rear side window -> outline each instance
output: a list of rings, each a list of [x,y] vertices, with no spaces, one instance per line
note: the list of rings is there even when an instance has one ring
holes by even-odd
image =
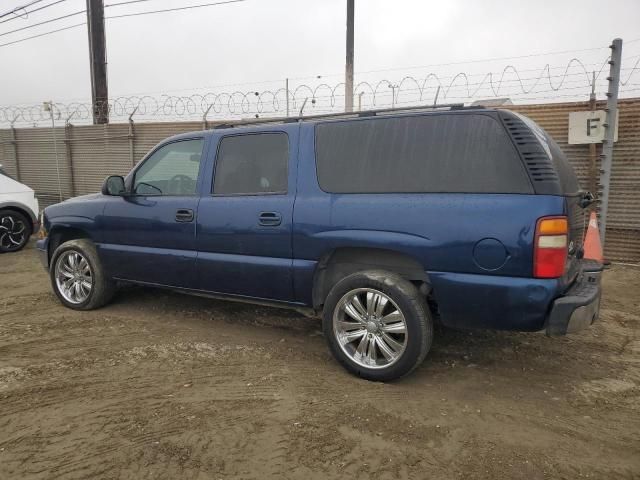
[[[287,168],[289,155],[288,138],[285,133],[266,133],[260,134],[237,135],[225,137],[221,140],[216,163],[213,190],[213,194],[224,195],[287,193]]]
[[[321,124],[316,127],[317,174],[320,186],[324,191],[335,193],[428,193],[434,192],[501,193],[533,193],[530,181],[518,154],[502,126],[492,117],[485,115],[438,114],[433,115],[375,119]]]

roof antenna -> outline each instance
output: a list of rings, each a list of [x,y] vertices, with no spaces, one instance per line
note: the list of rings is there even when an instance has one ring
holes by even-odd
[[[300,110],[299,115],[301,118],[303,115],[303,111],[305,107],[308,100],[308,97],[306,97],[302,105]]]

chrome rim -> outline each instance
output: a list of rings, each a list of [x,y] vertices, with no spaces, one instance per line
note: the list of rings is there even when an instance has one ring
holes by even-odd
[[[373,369],[385,368],[397,362],[403,354],[407,344],[407,326],[404,315],[395,302],[385,294],[377,290],[369,288],[359,288],[346,293],[339,301],[334,311],[333,320],[334,334],[342,350],[352,361],[361,366]]]
[[[27,228],[23,221],[11,215],[7,215],[0,218],[0,248],[7,250],[15,249],[18,248],[24,244],[26,235]]]
[[[57,288],[61,295],[69,302],[75,304],[79,304],[85,301],[89,296],[93,287],[93,278],[91,268],[87,260],[81,253],[73,250],[69,250],[61,254],[56,261],[55,270],[55,280]]]

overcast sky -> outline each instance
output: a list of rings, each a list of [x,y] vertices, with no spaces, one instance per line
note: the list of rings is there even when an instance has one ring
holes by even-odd
[[[108,79],[111,96],[141,94],[273,89],[283,85],[285,77],[292,77],[292,84],[340,83],[345,61],[346,0],[248,0],[244,2],[183,11],[107,20]],[[355,59],[356,81],[388,79],[398,82],[406,73],[421,78],[432,72],[447,78],[461,71],[469,74],[498,73],[509,63],[526,72],[521,77],[535,77],[549,62],[558,76],[571,58],[579,58],[590,70],[605,61],[611,39],[618,36],[627,41],[640,39],[640,0],[539,0],[535,1],[473,0],[355,0]],[[86,28],[81,27],[0,48],[0,105],[91,99]],[[85,14],[8,35],[2,33],[85,8],[85,0],[69,0],[24,18],[0,23],[0,44],[85,21]],[[151,0],[130,5],[105,8],[106,16],[186,5],[207,3],[214,0]],[[640,54],[640,40],[624,46],[625,67],[631,68]],[[436,65],[567,50],[571,53],[429,67]],[[0,13],[25,4],[32,0],[0,0]],[[588,88],[578,89],[581,78],[575,73],[572,93],[587,94]],[[548,83],[538,87],[539,97],[550,96]],[[640,84],[640,71],[636,71],[631,83]],[[576,73],[580,68],[574,63],[569,71]],[[105,0],[105,5],[124,1]]]

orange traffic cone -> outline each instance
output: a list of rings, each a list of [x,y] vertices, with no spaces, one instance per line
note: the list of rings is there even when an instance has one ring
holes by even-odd
[[[604,263],[603,252],[599,232],[596,214],[595,212],[591,212],[590,218],[583,246],[584,250],[584,258],[595,260],[601,263]]]

